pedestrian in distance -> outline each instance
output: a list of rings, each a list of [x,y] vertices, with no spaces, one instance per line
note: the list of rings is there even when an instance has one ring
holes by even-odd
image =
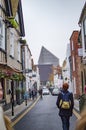
[[[86,130],[86,108],[85,106],[80,115],[80,117],[77,121],[76,123],[76,127],[75,130]]]
[[[30,100],[32,96],[31,92],[31,89],[29,87],[29,96]]]
[[[28,94],[27,90],[24,95],[25,105],[27,106]]]
[[[39,90],[39,94],[41,99],[43,98],[42,95],[43,95],[43,91],[41,87]]]
[[[56,104],[59,109],[59,115],[61,118],[63,130],[69,130],[70,124],[70,117],[72,116],[74,104],[73,94],[72,93],[68,91],[69,85],[68,83],[63,83],[62,89],[57,98]]]
[[[33,88],[31,92],[32,96],[33,101],[35,97],[35,89]]]
[[[37,88],[34,89],[35,93],[35,97],[37,100]]]
[[[3,109],[1,105],[0,107],[0,130],[13,130],[12,123],[10,119],[9,120],[8,116],[4,115]],[[3,97],[3,90],[1,82],[0,83],[0,101],[2,101]]]

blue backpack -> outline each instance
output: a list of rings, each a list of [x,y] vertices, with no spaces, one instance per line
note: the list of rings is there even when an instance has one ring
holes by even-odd
[[[70,109],[71,103],[70,96],[70,92],[65,92],[67,93],[61,92],[61,96],[60,105],[59,103],[60,108],[65,109]]]

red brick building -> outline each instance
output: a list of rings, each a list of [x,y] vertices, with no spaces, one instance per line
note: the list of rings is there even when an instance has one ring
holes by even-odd
[[[81,89],[80,91],[81,85],[81,73],[80,69],[81,61],[81,56],[80,58],[78,51],[80,50],[78,49],[82,47],[81,46],[78,41],[79,31],[75,30],[75,32],[74,30],[70,38],[70,49],[71,53],[70,60],[71,58],[70,62],[71,74],[72,79],[70,80],[72,80],[73,90],[74,95],[76,98],[79,97],[80,93],[81,95]]]

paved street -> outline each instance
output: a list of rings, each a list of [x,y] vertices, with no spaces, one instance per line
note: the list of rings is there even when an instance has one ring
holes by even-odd
[[[80,118],[82,121],[82,113],[85,108],[86,104],[86,0],[59,1],[57,0],[21,0],[0,0],[0,105],[3,110],[3,115],[7,116],[11,122],[11,126],[14,127],[14,130],[62,130],[62,120],[64,128],[65,120],[59,117],[59,110],[56,105],[57,95],[64,90],[62,98],[64,102],[59,99],[60,105],[64,109],[69,109],[70,105],[72,106],[72,96],[68,94],[66,97],[65,93],[67,89],[69,91],[73,94],[74,100],[74,104],[73,115],[70,119],[70,130],[75,130],[76,123]],[[5,121],[4,125],[8,128],[9,122]],[[68,99],[69,95],[71,101],[70,103],[66,102]],[[68,117],[68,111],[64,110],[63,115],[67,113]],[[3,130],[2,126],[1,122],[0,130]],[[43,94],[43,99],[41,98]]]
[[[11,108],[4,112],[10,119],[14,121],[20,114],[21,116],[21,112],[22,113],[26,110],[31,106],[32,106],[32,104],[36,101],[37,102],[38,101],[40,97],[38,95],[37,99],[33,100],[28,100],[27,103],[27,107],[25,104],[25,102],[24,102],[20,105],[15,106],[14,109],[14,116],[12,116],[12,108]],[[74,115],[76,111],[77,114],[80,113],[79,110],[79,100],[75,99],[74,102],[74,108],[75,110]],[[78,117],[76,114],[77,118],[78,118]],[[80,115],[79,114],[79,116],[80,116]]]
[[[14,126],[15,128],[15,130],[20,130],[18,129],[25,130],[23,129],[27,130],[29,129],[30,130],[55,130],[59,129],[57,130],[62,130],[62,127],[60,117],[58,115],[58,108],[56,106],[56,98],[58,97],[50,95],[48,96],[44,96],[42,101],[42,99],[41,98],[32,110],[29,111],[31,112],[29,112]],[[71,126],[70,125],[70,130],[74,130],[77,117],[76,119],[75,115],[74,114],[71,118],[70,122]]]

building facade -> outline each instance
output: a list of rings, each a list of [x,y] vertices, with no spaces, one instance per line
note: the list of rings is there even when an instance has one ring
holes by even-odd
[[[82,46],[82,53],[81,66],[81,79],[82,85],[81,89],[82,91],[82,95],[84,93],[84,89],[86,88],[84,88],[86,84],[86,1],[85,3],[82,10],[79,20],[79,23],[78,23],[80,27],[81,32],[79,38],[80,43]]]
[[[78,52],[79,48],[81,48],[81,45],[78,43],[79,31],[75,30],[75,32],[74,30],[70,38],[70,43],[71,57],[71,70],[72,74],[71,72],[72,76],[72,83],[74,96],[77,97],[75,98],[79,97],[80,94],[81,96],[81,89],[80,91],[81,85],[81,66],[80,68],[81,62],[81,57]]]
[[[2,84],[4,92],[4,94],[2,104],[4,103],[5,109],[9,108],[12,101],[14,102],[14,104],[18,103],[17,92],[17,88],[21,89],[22,87],[22,83],[24,76],[23,78],[22,69],[21,52],[20,37],[24,37],[25,36],[24,27],[23,19],[22,8],[21,0],[15,2],[15,5],[13,2],[15,1],[10,1],[10,3],[9,4],[9,0],[2,0],[4,1],[0,1],[0,80]],[[20,100],[22,100],[22,96],[20,93]]]

